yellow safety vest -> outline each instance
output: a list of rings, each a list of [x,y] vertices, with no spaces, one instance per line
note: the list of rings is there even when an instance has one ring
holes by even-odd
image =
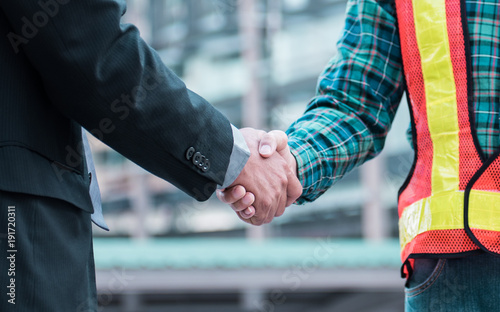
[[[475,252],[482,249],[496,254],[500,253],[500,148],[491,158],[485,159],[478,143],[474,122],[471,62],[467,23],[464,0],[396,0],[396,5],[406,83],[412,120],[415,160],[409,176],[400,191],[398,205],[401,251],[401,259],[406,263],[409,259],[431,254],[443,257]]]

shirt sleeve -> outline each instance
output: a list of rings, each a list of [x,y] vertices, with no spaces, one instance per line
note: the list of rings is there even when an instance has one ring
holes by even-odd
[[[337,44],[338,53],[329,63],[319,78],[316,96],[310,102],[303,116],[291,125],[287,131],[291,150],[297,161],[298,174],[304,190],[298,204],[314,200],[322,194],[334,183],[355,167],[377,155],[382,149],[387,135],[404,91],[404,82],[401,56],[394,1],[356,1],[352,0],[348,2],[344,32]]]
[[[231,125],[234,140],[233,147],[229,162],[228,168],[225,176],[223,185],[219,188],[225,188],[231,185],[237,178],[244,167],[250,155],[250,151],[248,147],[242,134],[235,126]]]

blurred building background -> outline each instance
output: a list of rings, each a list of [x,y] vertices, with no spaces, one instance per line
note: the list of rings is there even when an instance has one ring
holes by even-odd
[[[240,221],[230,208],[218,202],[215,197],[204,203],[198,203],[168,183],[146,172],[95,139],[91,141],[102,195],[105,218],[112,231],[106,232],[95,228],[95,252],[99,298],[102,311],[148,312],[157,311],[311,311],[403,311],[403,281],[399,276],[399,245],[397,239],[397,191],[410,169],[413,156],[405,135],[409,120],[406,103],[402,103],[382,155],[352,172],[315,202],[302,206],[290,206],[283,216],[263,227],[251,227]],[[314,96],[318,76],[328,61],[336,52],[335,45],[343,26],[346,0],[127,0],[128,9],[123,21],[137,25],[143,37],[158,51],[166,65],[184,80],[189,88],[203,96],[219,109],[238,127],[251,126],[256,128],[285,130],[291,122],[302,114],[310,98]]]

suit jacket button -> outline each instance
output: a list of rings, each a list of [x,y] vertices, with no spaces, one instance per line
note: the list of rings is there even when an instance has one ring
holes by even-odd
[[[203,168],[206,158],[204,155],[202,155],[200,160],[198,164],[198,166],[200,169]]]
[[[202,159],[202,154],[200,152],[197,152],[193,155],[192,162],[196,167],[201,161]]]
[[[210,167],[210,163],[209,159],[205,159],[205,161],[201,169],[203,172],[207,172],[208,171]]]
[[[186,159],[189,160],[192,158],[195,153],[195,151],[194,147],[191,147],[187,150],[186,155]]]

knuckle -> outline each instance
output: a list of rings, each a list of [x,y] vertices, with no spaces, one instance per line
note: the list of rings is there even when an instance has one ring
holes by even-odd
[[[280,178],[280,186],[283,187],[288,185],[288,178],[287,180],[286,176],[284,176]]]
[[[302,194],[302,191],[303,190],[299,189],[295,192],[294,191],[293,198],[295,199],[299,198]]]

